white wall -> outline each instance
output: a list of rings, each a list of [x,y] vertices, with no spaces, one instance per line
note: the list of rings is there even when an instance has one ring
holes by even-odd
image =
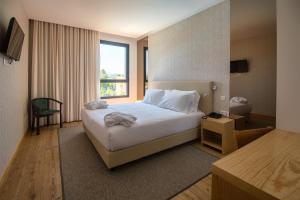
[[[248,99],[249,103],[253,105],[252,113],[260,114],[275,117],[276,113],[276,33],[272,32],[274,33],[265,34],[239,40],[235,40],[231,42],[231,60],[247,59],[249,64],[249,72],[245,73],[232,73],[230,76],[230,96],[242,96]]]
[[[277,115],[276,124],[277,128],[296,132],[300,132],[300,116],[299,118],[300,109],[300,61],[300,0],[277,0],[277,108]]]
[[[230,51],[230,6],[229,1],[225,1],[217,5],[199,13],[180,22],[154,34],[149,36],[149,81],[172,80],[210,80],[216,82],[218,88],[215,94],[214,109],[216,111],[224,110],[229,111],[229,105],[228,101],[229,95],[229,83],[230,75],[229,71]],[[220,101],[221,94],[227,97],[225,101]]]
[[[19,0],[1,0],[0,5],[0,25],[1,29],[0,36],[2,40],[11,17],[16,17],[16,18],[25,34],[25,38],[20,61],[10,65],[4,65],[3,62],[4,57],[1,53],[0,58],[0,178],[3,173],[14,153],[19,143],[27,128],[27,111],[28,89],[28,31],[29,21]]]
[[[107,99],[108,103],[114,104],[115,103],[125,103],[132,102],[136,101],[137,97],[137,40],[133,38],[126,37],[110,34],[104,33],[100,33],[100,39],[102,40],[106,40],[116,42],[125,43],[129,44],[129,97],[127,98],[119,98]]]

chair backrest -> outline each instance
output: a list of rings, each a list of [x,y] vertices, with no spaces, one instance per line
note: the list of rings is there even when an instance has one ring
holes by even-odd
[[[32,102],[32,108],[33,112],[41,111],[44,110],[48,110],[49,108],[49,99],[47,98],[35,98],[37,99],[33,99]]]

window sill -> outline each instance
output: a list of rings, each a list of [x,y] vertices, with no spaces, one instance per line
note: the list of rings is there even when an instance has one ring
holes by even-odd
[[[112,96],[104,97],[100,97],[100,99],[112,99],[125,98],[129,98],[129,95],[124,95],[126,96]]]

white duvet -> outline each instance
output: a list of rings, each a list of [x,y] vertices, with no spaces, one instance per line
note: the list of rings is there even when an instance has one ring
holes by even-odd
[[[195,128],[200,125],[201,118],[205,114],[202,112],[197,112],[188,114],[172,111],[155,106],[143,103],[131,103],[127,104],[111,105],[107,109],[91,110],[82,109],[82,119],[85,125],[92,134],[110,151],[114,151],[126,148],[131,146],[149,141],[166,136],[178,133],[190,129]],[[133,115],[138,118],[130,129],[123,126],[106,127],[104,121],[104,116],[112,112],[122,112]]]

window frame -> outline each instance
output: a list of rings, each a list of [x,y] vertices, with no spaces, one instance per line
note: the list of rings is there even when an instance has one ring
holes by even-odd
[[[129,91],[130,93],[129,86],[130,81],[129,74],[129,44],[125,43],[116,42],[105,40],[100,40],[100,47],[101,45],[101,44],[110,45],[120,47],[125,47],[126,54],[125,56],[126,60],[125,67],[126,73],[126,77],[124,80],[118,79],[101,79],[101,75],[100,78],[100,95],[101,93],[101,83],[125,83],[127,84],[126,91],[126,95],[114,96],[109,96],[101,97],[101,99],[105,99],[122,98],[126,98],[130,96]],[[100,72],[101,70],[101,56],[100,58]],[[100,50],[101,52],[101,47]]]
[[[144,59],[143,58],[144,62],[144,88],[143,86],[144,90],[144,95],[145,97],[146,89],[145,86],[146,88],[146,83],[148,83],[148,80],[146,74],[147,76],[146,71],[146,52],[148,51],[148,47],[144,47],[143,49],[143,53]],[[149,51],[148,53],[148,58],[149,56]]]

